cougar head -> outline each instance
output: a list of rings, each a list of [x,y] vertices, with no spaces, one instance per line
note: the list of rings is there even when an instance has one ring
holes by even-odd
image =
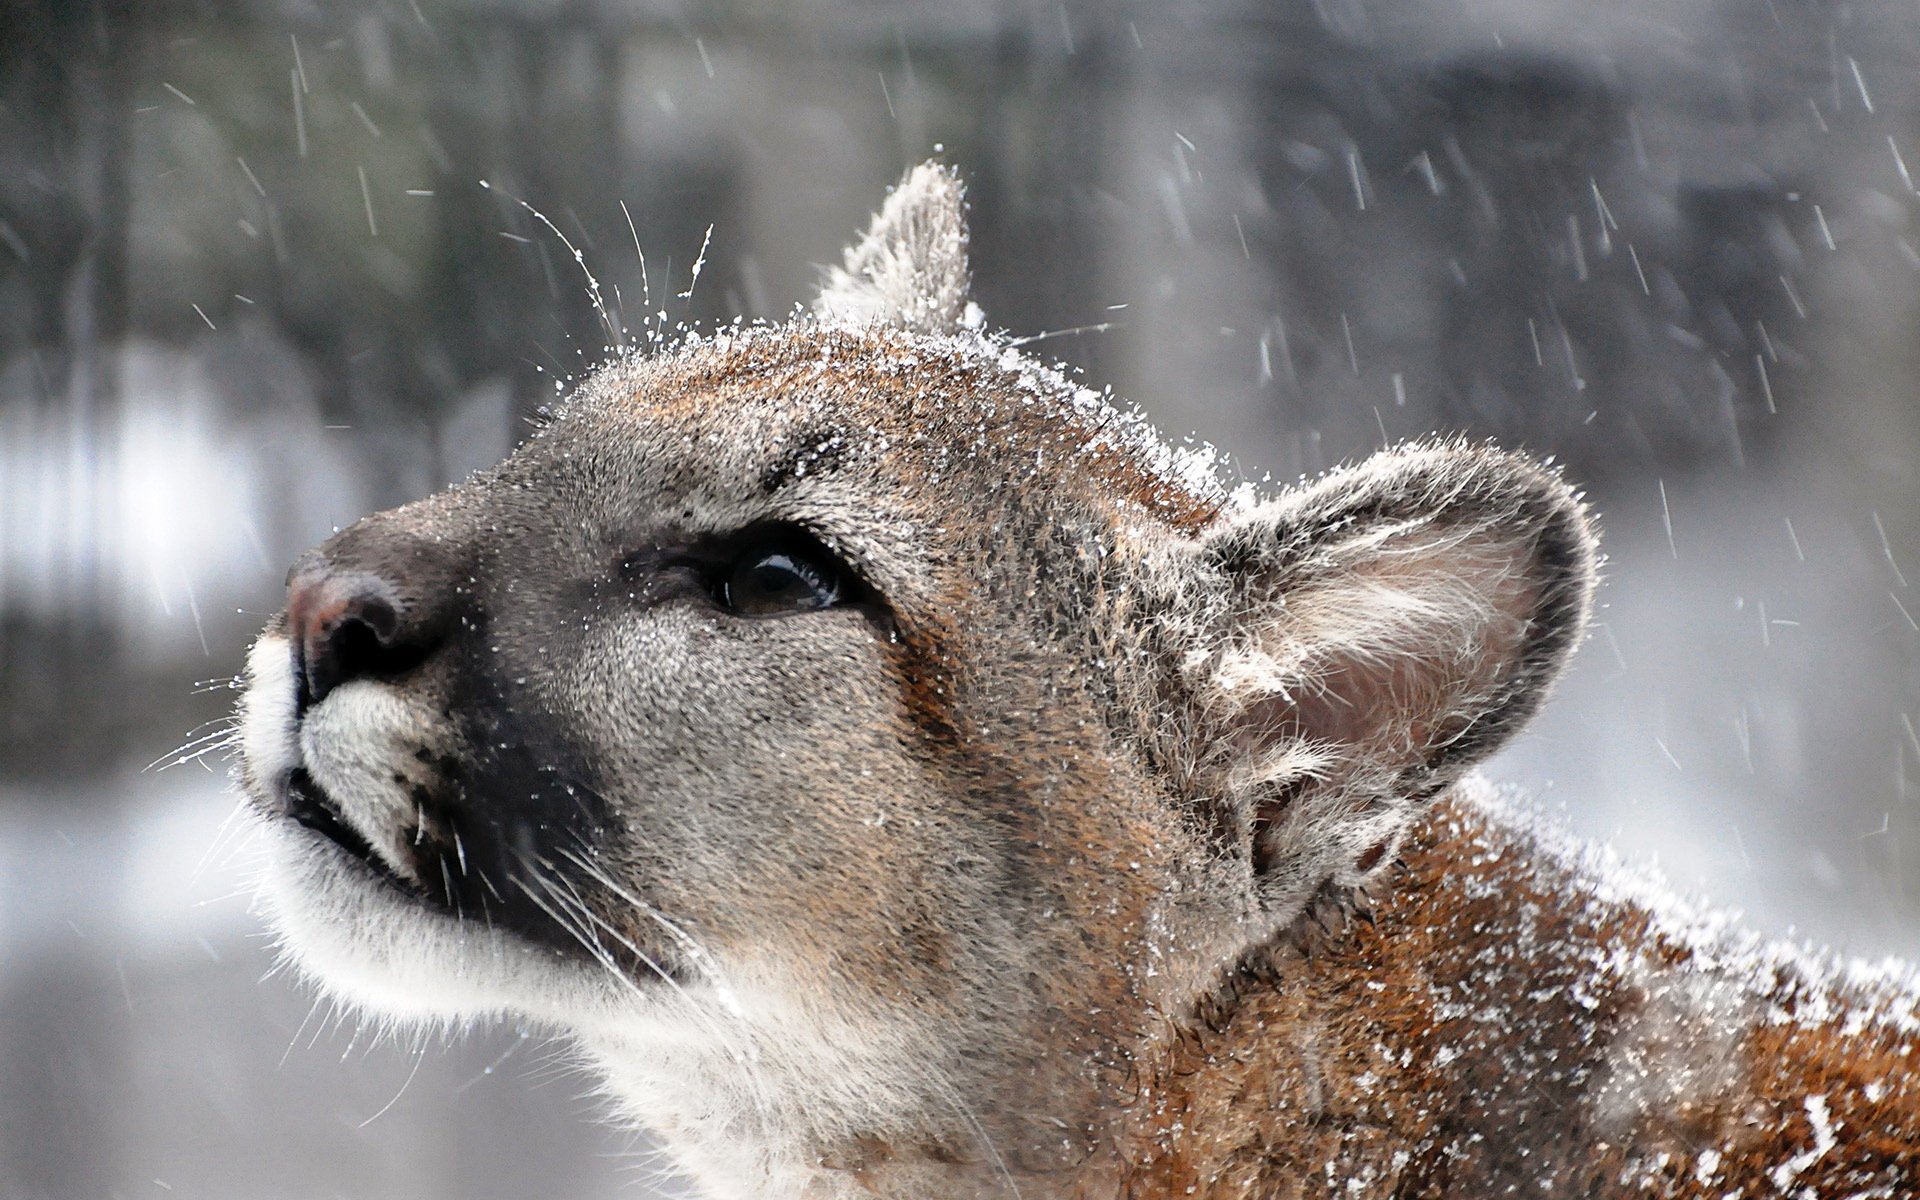
[[[605,1070],[613,1091],[715,1195],[841,1194],[886,1178],[964,1194],[1086,1162],[1126,1094],[1129,1063],[1249,948],[1286,934],[1310,903],[1375,881],[1424,803],[1525,721],[1580,635],[1594,566],[1582,507],[1557,477],[1524,459],[1461,443],[1405,446],[1264,503],[1234,500],[1136,420],[984,331],[970,303],[959,183],[929,164],[908,174],[805,318],[618,361],[591,378],[505,462],[444,493],[359,521],[294,564],[286,604],[250,653],[241,778],[271,846],[263,898],[288,955],[327,988],[380,1016],[439,1022],[513,1011],[570,1033]]]

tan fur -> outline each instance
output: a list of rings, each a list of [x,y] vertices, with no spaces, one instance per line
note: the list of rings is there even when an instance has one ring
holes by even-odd
[[[272,847],[264,902],[291,958],[337,993],[391,1019],[454,1021],[508,1010],[573,1037],[630,1119],[651,1129],[707,1195],[725,1197],[1067,1197],[1908,1196],[1915,1188],[1917,989],[1903,976],[1868,979],[1664,912],[1618,870],[1530,831],[1469,773],[1532,715],[1580,639],[1595,579],[1593,530],[1578,497],[1550,469],[1489,447],[1442,441],[1403,446],[1261,502],[1234,494],[1099,396],[980,330],[967,297],[959,182],[932,165],[905,179],[807,321],[704,338],[603,369],[507,462],[451,491],[355,524],[295,564],[290,603],[251,655],[241,773]],[[849,576],[835,602],[765,615],[738,610],[717,585],[770,536],[820,546]]]

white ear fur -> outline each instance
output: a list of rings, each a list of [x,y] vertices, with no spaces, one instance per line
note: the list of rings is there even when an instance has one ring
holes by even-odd
[[[1211,611],[1178,668],[1189,709],[1188,731],[1207,745],[1196,780],[1221,800],[1249,853],[1270,911],[1288,920],[1326,887],[1358,887],[1387,866],[1424,802],[1500,745],[1532,715],[1581,636],[1596,574],[1593,534],[1580,501],[1558,477],[1526,459],[1481,447],[1452,444],[1404,446],[1231,519],[1193,545]]]
[[[946,333],[981,324],[978,309],[971,304],[963,187],[958,175],[945,165],[930,161],[912,168],[892,191],[860,240],[845,251],[844,266],[832,268],[812,310],[821,318],[858,324],[884,324],[920,332]]]

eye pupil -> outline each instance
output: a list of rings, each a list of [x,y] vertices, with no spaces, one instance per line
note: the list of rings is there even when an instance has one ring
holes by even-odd
[[[719,597],[725,607],[745,615],[769,615],[809,611],[828,607],[840,601],[843,589],[839,567],[823,553],[794,548],[751,551],[736,560],[723,582]]]

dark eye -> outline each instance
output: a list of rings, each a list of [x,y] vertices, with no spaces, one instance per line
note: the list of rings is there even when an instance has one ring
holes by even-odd
[[[844,601],[848,591],[846,576],[838,562],[824,548],[795,540],[776,544],[757,544],[723,567],[715,595],[722,606],[742,615],[757,616],[783,615],[823,609]]]

